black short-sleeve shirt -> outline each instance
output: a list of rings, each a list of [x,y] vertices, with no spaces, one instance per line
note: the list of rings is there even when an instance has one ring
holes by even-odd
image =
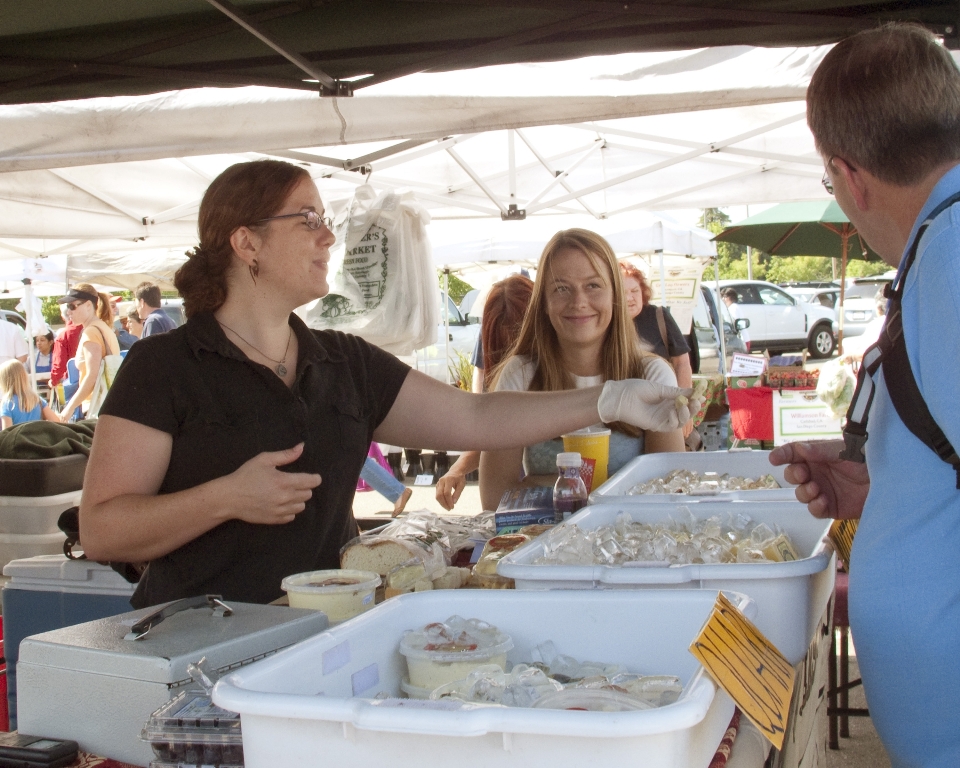
[[[339,567],[339,549],[358,532],[351,510],[356,484],[374,432],[391,408],[410,368],[393,356],[351,335],[333,331],[310,331],[295,314],[289,320],[300,345],[294,386],[289,389],[272,370],[249,359],[227,339],[213,315],[206,313],[193,317],[180,329],[143,339],[131,348],[99,413],[125,418],[168,433],[174,437],[170,462],[159,493],[175,493],[231,473],[260,452],[284,450],[304,441],[306,449],[298,460],[281,470],[319,473],[322,479],[302,513],[286,525],[256,525],[235,519],[227,521],[180,548],[151,562],[131,601],[136,608],[209,592],[234,600],[265,603],[282,596],[281,579],[292,573]]]
[[[664,318],[669,349],[664,346],[656,315],[656,306],[645,303],[640,312],[633,320],[642,345],[645,349],[667,359],[685,354],[690,352],[690,347],[672,316],[668,307],[664,309]]]

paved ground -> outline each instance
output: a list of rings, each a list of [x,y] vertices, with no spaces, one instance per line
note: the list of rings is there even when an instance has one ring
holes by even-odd
[[[850,718],[850,738],[840,739],[840,750],[827,750],[826,768],[890,768],[890,762],[880,742],[869,718]],[[366,518],[372,517],[387,522],[390,518],[391,504],[375,492],[357,493],[354,504],[355,516]],[[431,486],[413,486],[413,494],[406,510],[426,509],[436,513],[446,513],[435,500],[435,488]],[[474,483],[468,483],[454,512],[465,514],[478,514],[481,510],[478,485]],[[850,707],[866,707],[862,689],[858,687],[851,692]],[[852,656],[851,680],[859,677],[855,657]]]

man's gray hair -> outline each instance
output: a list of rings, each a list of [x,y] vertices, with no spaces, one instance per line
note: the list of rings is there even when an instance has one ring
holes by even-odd
[[[960,72],[948,51],[922,26],[911,24],[890,24],[855,35],[838,43],[824,58],[813,77],[807,91],[807,120],[821,155],[826,158],[839,157],[855,168],[862,168],[883,181],[903,186],[915,184],[944,163],[960,161]]]

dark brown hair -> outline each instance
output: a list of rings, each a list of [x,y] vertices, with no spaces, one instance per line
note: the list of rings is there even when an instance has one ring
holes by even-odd
[[[144,301],[146,305],[152,308],[159,308],[162,302],[160,288],[155,284],[148,282],[142,282],[135,287],[134,294],[135,299]]]
[[[642,300],[644,306],[648,305],[652,299],[653,293],[652,289],[643,272],[633,265],[628,262],[620,261],[620,268],[623,279],[632,278],[638,282],[641,292]]]
[[[187,254],[189,258],[176,273],[174,283],[183,299],[184,312],[188,318],[200,312],[217,310],[227,299],[227,274],[234,257],[229,237],[241,226],[251,226],[256,222],[276,214],[298,183],[311,177],[304,168],[285,162],[273,160],[258,160],[252,162],[235,164],[221,173],[208,187],[201,202],[198,221],[199,245]]]
[[[917,183],[942,164],[960,159],[960,72],[949,54],[924,27],[912,24],[890,24],[846,38],[828,52],[814,74],[807,91],[807,120],[819,152],[824,158],[839,157],[885,182],[905,187]]]
[[[493,379],[494,369],[501,361],[518,336],[533,290],[534,282],[524,275],[513,275],[493,285],[484,305],[481,328],[481,339],[483,354],[484,390],[489,389]]]

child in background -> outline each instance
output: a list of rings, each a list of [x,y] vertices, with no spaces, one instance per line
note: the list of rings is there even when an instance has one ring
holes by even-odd
[[[37,395],[30,387],[25,367],[19,360],[9,360],[0,367],[0,429],[6,429],[18,424],[38,420],[59,421],[57,414],[51,409],[45,400]]]

